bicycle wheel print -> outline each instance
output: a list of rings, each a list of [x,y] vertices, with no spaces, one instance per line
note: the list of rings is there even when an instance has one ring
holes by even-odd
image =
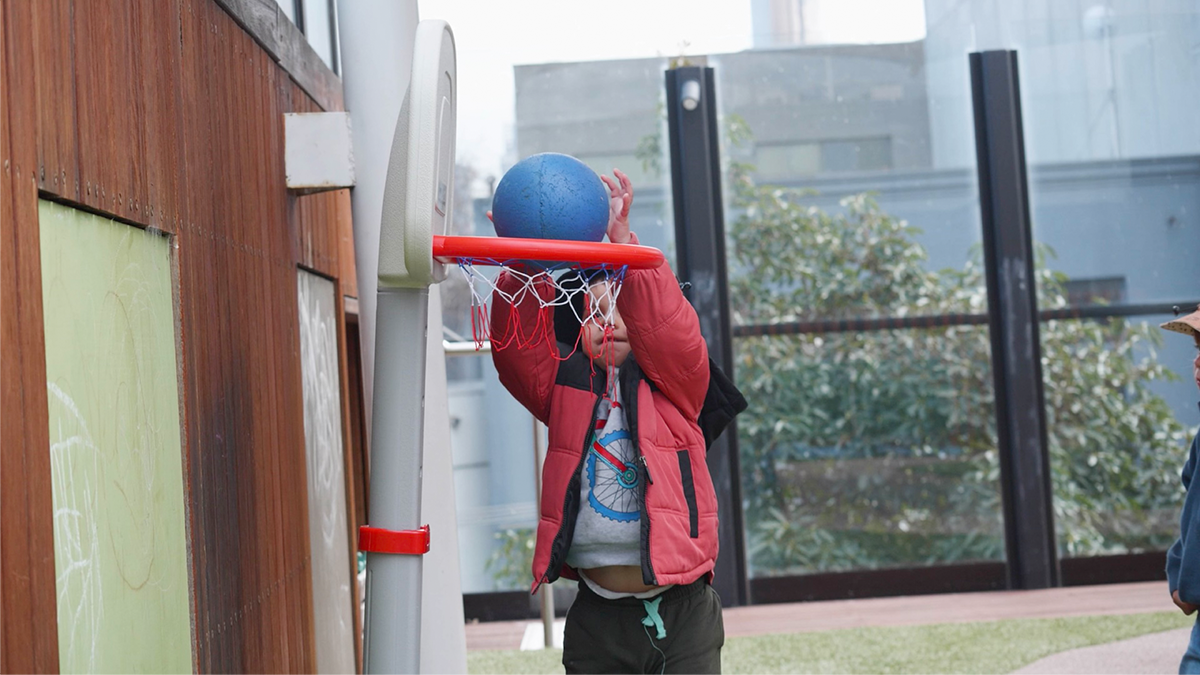
[[[594,441],[587,462],[588,479],[591,489],[588,496],[589,502],[596,511],[608,519],[620,522],[630,522],[638,520],[640,516],[639,494],[640,476],[634,463],[636,459],[632,441],[627,430],[618,430]]]

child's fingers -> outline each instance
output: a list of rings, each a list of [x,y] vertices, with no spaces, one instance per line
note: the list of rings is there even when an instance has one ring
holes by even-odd
[[[618,169],[614,168],[614,173],[620,182],[622,192],[625,197],[625,208],[624,213],[627,214],[633,200],[633,195],[632,182],[626,174]]]
[[[621,215],[625,207],[625,200],[623,196],[613,196],[610,200],[610,218],[615,218]]]
[[[613,218],[620,218],[627,217],[631,206],[633,197],[631,181],[625,173],[614,167],[613,172],[616,177],[616,181],[601,173],[601,179],[609,189],[611,194],[610,209]]]
[[[488,220],[494,223],[492,211],[488,210],[487,212],[486,210],[486,216]]]
[[[614,167],[614,174],[620,182],[622,189],[626,191],[631,191],[631,181],[625,173]]]
[[[600,177],[601,179],[609,189],[611,194],[615,196],[619,194],[619,191],[617,186],[612,179],[610,179],[607,175],[601,174]]]

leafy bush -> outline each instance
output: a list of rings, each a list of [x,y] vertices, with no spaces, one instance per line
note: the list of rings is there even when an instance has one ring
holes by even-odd
[[[491,573],[497,590],[508,590],[526,588],[531,580],[531,569],[535,545],[534,528],[510,528],[497,531],[493,535],[500,543],[485,564],[485,570]]]
[[[758,575],[1004,558],[989,337],[986,325],[939,328],[740,338],[736,344],[736,376],[751,405],[739,419],[740,447],[752,565]],[[1170,543],[1178,497],[1177,472],[1189,435],[1165,401],[1147,387],[1151,381],[1175,377],[1153,357],[1160,338],[1152,325],[1115,318],[1101,321],[1049,321],[1040,326],[1045,395],[1057,529],[1063,555],[1074,556],[1164,548]],[[987,299],[978,249],[962,269],[929,270],[917,228],[884,212],[870,194],[849,195],[832,214],[809,204],[813,193],[755,183],[751,167],[734,163],[727,175],[737,217],[729,229],[730,301],[736,324],[987,312]],[[1038,246],[1037,284],[1040,308],[1067,306],[1066,277],[1048,268],[1054,252]]]

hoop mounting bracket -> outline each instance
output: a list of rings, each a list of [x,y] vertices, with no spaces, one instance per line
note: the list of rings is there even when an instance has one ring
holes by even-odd
[[[406,555],[423,555],[430,550],[430,532],[429,525],[425,525],[416,530],[402,530],[398,531],[379,528],[364,525],[360,527],[358,550],[365,552],[369,552]]]

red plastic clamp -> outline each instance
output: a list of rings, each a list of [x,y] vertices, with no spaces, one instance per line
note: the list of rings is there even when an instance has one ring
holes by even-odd
[[[425,525],[417,530],[396,531],[366,526],[359,527],[359,551],[408,555],[422,555],[430,551],[430,534],[429,525]]]

